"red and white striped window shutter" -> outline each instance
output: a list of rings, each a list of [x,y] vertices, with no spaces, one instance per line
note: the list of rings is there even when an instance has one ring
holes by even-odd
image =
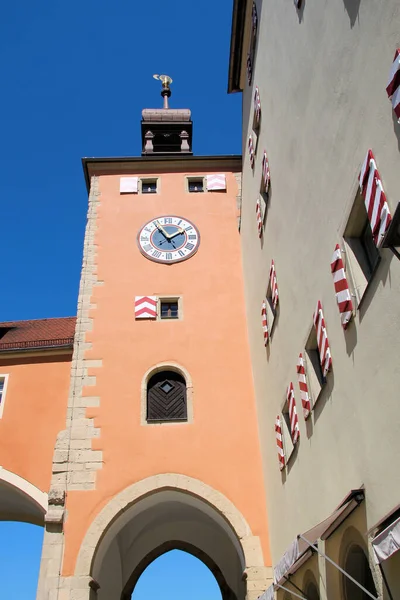
[[[207,191],[220,190],[226,190],[226,178],[225,174],[221,173],[219,174],[209,174],[206,176],[207,186]]]
[[[359,176],[359,182],[361,193],[362,193],[375,244],[379,248],[382,244],[386,232],[391,222],[391,216],[376,163],[371,149],[368,151]]]
[[[253,139],[251,134],[248,139],[248,149],[250,162],[251,168],[254,168],[255,160],[255,152]]]
[[[305,362],[302,353],[300,353],[297,364],[298,381],[300,390],[300,395],[302,404],[304,420],[310,416],[311,412],[311,405],[308,387],[306,376],[305,367]]]
[[[121,177],[120,180],[120,193],[138,193],[138,177]]]
[[[400,48],[397,48],[395,54],[389,77],[387,88],[386,87],[387,94],[392,103],[393,110],[400,124]]]
[[[275,266],[274,262],[272,259],[271,264],[269,278],[269,285],[268,287],[270,291],[273,310],[275,311],[279,300],[279,296],[277,282]]]
[[[266,347],[269,341],[269,333],[267,317],[267,311],[266,302],[265,299],[262,303],[261,315],[262,327],[264,340],[264,344]]]
[[[259,198],[257,198],[256,205],[256,215],[257,225],[258,235],[260,239],[262,237],[263,229],[263,225],[262,210],[261,203]]]
[[[260,122],[261,112],[261,108],[260,95],[258,86],[255,87],[254,100],[254,123],[257,128]]]
[[[135,296],[135,319],[156,319],[157,315],[157,296]]]
[[[341,318],[342,328],[346,329],[353,315],[353,304],[347,279],[341,252],[339,245],[337,244],[331,260],[331,270],[333,277],[336,298]]]
[[[276,442],[278,453],[278,458],[280,470],[284,469],[286,462],[284,449],[283,444],[282,426],[281,419],[280,415],[277,415],[275,423],[275,430]]]
[[[299,441],[300,433],[298,419],[295,400],[293,384],[292,382],[288,385],[286,396],[288,407],[290,424],[290,428],[291,436],[293,444],[295,444]]]
[[[321,367],[323,376],[325,377],[331,368],[332,362],[330,347],[322,308],[322,304],[318,300],[315,312],[313,316],[313,320],[316,331],[317,342]]]
[[[261,188],[263,192],[268,193],[270,182],[270,170],[269,163],[266,151],[264,150],[263,154],[262,165],[262,184]]]

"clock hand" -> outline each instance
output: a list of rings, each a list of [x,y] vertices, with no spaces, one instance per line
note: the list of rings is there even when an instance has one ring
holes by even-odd
[[[169,239],[171,239],[177,235],[179,234],[183,234],[184,232],[185,231],[181,228],[179,228],[176,232],[169,235]]]
[[[158,219],[155,223],[158,230],[162,232],[164,236],[168,239],[170,238],[170,236],[162,226],[159,222]]]

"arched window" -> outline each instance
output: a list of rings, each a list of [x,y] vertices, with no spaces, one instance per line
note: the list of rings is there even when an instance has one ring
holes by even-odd
[[[363,549],[357,544],[353,544],[350,548],[346,557],[344,569],[350,575],[357,581],[367,590],[376,597],[377,593],[375,587],[372,574],[370,569],[367,557]],[[368,600],[369,596],[345,576],[343,582],[344,583],[345,599],[348,600]]]
[[[306,596],[308,600],[320,600],[319,592],[318,591],[316,584],[313,582],[309,582],[306,588]]]
[[[148,422],[183,421],[187,421],[187,404],[186,383],[184,378],[177,372],[167,370],[158,372],[149,379],[147,386],[147,416],[146,418]]]

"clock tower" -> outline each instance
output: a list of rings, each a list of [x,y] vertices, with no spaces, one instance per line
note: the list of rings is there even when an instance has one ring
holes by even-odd
[[[268,532],[256,414],[245,317],[241,255],[238,227],[241,196],[241,156],[193,156],[192,151],[192,124],[189,110],[169,109],[170,79],[161,75],[164,108],[143,110],[141,157],[83,158],[83,168],[89,195],[89,202],[66,426],[59,434],[54,455],[38,595],[39,600],[128,600],[142,572],[156,557],[173,548],[183,549],[202,559],[216,577],[224,600],[255,600],[269,585],[271,576]]]

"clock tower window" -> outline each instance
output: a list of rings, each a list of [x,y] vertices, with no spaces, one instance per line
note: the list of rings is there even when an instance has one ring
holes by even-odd
[[[173,371],[160,371],[151,377],[147,385],[147,403],[146,418],[147,422],[166,422],[187,421],[187,401],[186,382],[182,375]]]

